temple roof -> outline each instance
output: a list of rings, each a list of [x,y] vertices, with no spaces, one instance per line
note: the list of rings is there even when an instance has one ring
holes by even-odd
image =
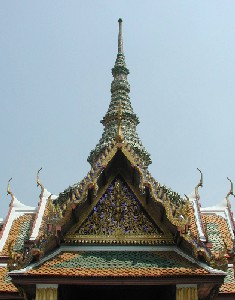
[[[112,73],[114,78],[111,87],[111,101],[107,112],[101,122],[104,126],[104,132],[96,147],[90,154],[88,160],[92,165],[90,170],[80,182],[69,187],[57,196],[48,192],[39,180],[39,170],[37,176],[37,184],[42,188],[37,209],[24,205],[15,198],[8,183],[8,193],[12,198],[8,215],[3,224],[0,239],[0,269],[0,293],[9,292],[16,293],[16,289],[11,282],[24,286],[34,284],[42,281],[46,283],[48,278],[54,282],[59,278],[68,283],[71,277],[76,284],[79,279],[107,279],[112,281],[115,277],[122,280],[150,279],[158,283],[162,280],[169,280],[170,284],[180,284],[183,277],[185,282],[194,283],[194,279],[198,279],[199,292],[207,289],[207,294],[215,287],[219,287],[225,277],[225,281],[220,289],[220,293],[235,293],[234,264],[234,222],[228,197],[233,194],[232,183],[224,204],[202,210],[198,190],[203,184],[202,171],[200,180],[192,194],[183,198],[178,194],[156,180],[150,173],[147,167],[151,162],[150,157],[138,137],[136,130],[139,121],[132,108],[129,96],[130,88],[127,79],[128,71],[123,50],[122,22],[119,18],[118,54]]]

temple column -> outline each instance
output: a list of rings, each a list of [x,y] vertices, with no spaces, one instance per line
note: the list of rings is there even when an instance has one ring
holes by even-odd
[[[176,300],[198,300],[198,294],[197,285],[195,284],[179,284],[177,285],[176,286]]]
[[[58,284],[37,284],[36,287],[36,299],[34,300],[57,300],[58,298]]]

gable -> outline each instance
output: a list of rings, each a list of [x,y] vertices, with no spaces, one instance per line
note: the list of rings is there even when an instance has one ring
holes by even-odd
[[[78,223],[74,225],[64,239],[68,242],[78,242],[84,240],[108,242],[135,243],[145,243],[149,242],[154,244],[158,243],[171,244],[173,243],[173,238],[169,231],[152,220],[138,198],[123,179],[118,175],[108,186],[104,193],[95,203],[91,208],[81,225]]]

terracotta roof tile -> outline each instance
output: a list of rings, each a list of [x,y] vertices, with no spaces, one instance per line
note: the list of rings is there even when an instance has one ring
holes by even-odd
[[[7,275],[7,268],[5,267],[0,267],[0,293],[3,292],[18,292],[17,288],[12,284],[10,279]]]
[[[235,295],[235,284],[234,273],[234,269],[233,267],[229,267],[226,272],[227,272],[227,276],[225,278],[224,283],[221,287],[219,292],[222,293],[234,293]]]
[[[14,250],[19,250],[20,247],[23,246],[24,241],[29,233],[32,220],[35,216],[31,214],[26,214],[24,215],[19,217],[13,221],[8,237],[2,251],[1,250],[0,255],[8,255],[8,247],[10,243],[12,248],[13,247],[18,248]]]
[[[30,270],[25,274],[29,275],[46,276],[44,275],[58,276],[66,276],[91,277],[152,277],[165,276],[169,277],[187,275],[206,275],[210,273],[208,271],[189,261],[174,252],[168,253],[162,251],[154,252],[148,252],[138,251],[132,252],[128,251],[122,252],[118,251],[104,252],[98,251],[96,252],[78,252],[80,253],[65,252],[60,254],[51,260],[46,262],[40,266]]]
[[[195,214],[194,209],[192,205],[193,204],[190,204],[189,209],[190,225],[190,230],[193,236],[196,238],[198,237],[198,233],[197,224],[195,218]]]
[[[49,219],[51,219],[52,213],[53,213],[52,210],[53,205],[51,200],[47,200],[43,214],[42,220],[40,226],[37,238],[38,238],[38,239],[44,235],[47,229],[48,218]]]
[[[234,268],[230,267],[229,267],[226,272],[227,273],[227,277],[226,275],[224,282],[226,283],[230,283],[235,282],[234,275]]]
[[[233,244],[231,234],[228,225],[226,221],[223,217],[216,215],[203,215],[203,220],[206,225],[207,230],[207,234],[210,242],[212,242],[213,246],[211,250],[213,251],[211,252],[221,251],[224,249],[224,245],[225,243],[228,249],[232,249],[233,248]],[[220,242],[223,240],[224,244]]]
[[[235,282],[231,282],[233,283],[226,283],[222,285],[219,291],[219,293],[235,293]]]

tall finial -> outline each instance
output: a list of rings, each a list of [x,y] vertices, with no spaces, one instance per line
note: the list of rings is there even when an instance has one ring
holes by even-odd
[[[39,174],[42,169],[42,167],[38,170],[37,175],[37,186],[41,186],[41,183],[39,178]]]
[[[39,176],[39,174],[42,169],[42,167],[38,170],[37,175],[37,186],[40,186],[41,188],[41,196],[42,196],[44,191],[44,187],[40,181]]]
[[[230,180],[227,176],[227,178],[230,182],[231,186],[230,184],[230,190],[227,195],[226,198],[227,202],[228,200],[229,196],[232,195],[235,197],[234,193],[233,192],[233,182],[231,180],[231,178]]]
[[[122,20],[120,17],[118,21],[119,23],[119,27],[118,42],[118,54],[123,54],[123,45],[122,30]]]
[[[203,175],[200,169],[198,167],[197,169],[200,173],[201,175],[199,183],[196,185],[195,190],[196,199],[199,200],[200,198],[198,191],[199,186],[200,187],[203,187]]]
[[[10,194],[12,198],[12,202],[14,200],[14,196],[12,192],[11,191],[10,186],[10,182],[12,179],[11,177],[8,181],[7,191],[7,195],[9,195]]]

